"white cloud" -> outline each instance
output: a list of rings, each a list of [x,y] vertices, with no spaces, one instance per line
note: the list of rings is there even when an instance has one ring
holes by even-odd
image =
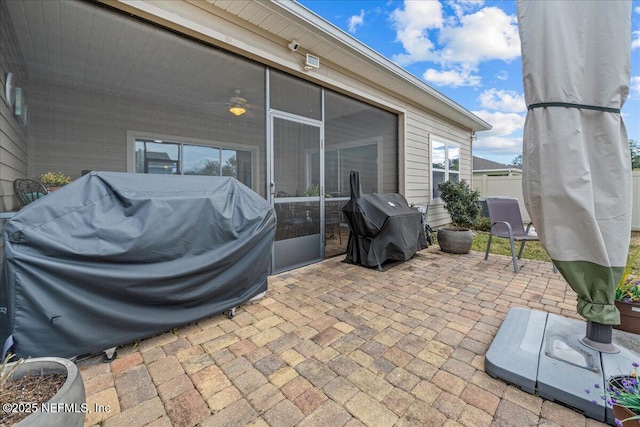
[[[444,46],[440,55],[442,60],[451,63],[464,63],[477,64],[477,62],[497,59],[509,62],[520,55],[520,43],[516,17],[507,15],[504,11],[496,7],[486,7],[475,13],[460,17],[460,25],[443,27],[440,33],[439,42]]]
[[[482,107],[489,109],[513,113],[521,113],[526,112],[526,104],[524,98],[524,94],[520,94],[514,91],[493,89],[486,90],[480,94],[479,99]]]
[[[417,1],[405,0],[402,8],[395,9],[391,15],[391,20],[396,31],[396,39],[402,43],[405,52],[392,56],[393,60],[402,66],[428,61],[441,64],[440,71],[433,66],[424,72],[424,79],[435,84],[457,87],[462,86],[478,86],[482,80],[477,74],[477,67],[480,62],[494,60],[510,61],[520,56],[520,45],[516,15],[510,16],[498,7],[484,7],[478,10],[483,4],[483,0],[445,0],[453,13],[446,17],[441,1]],[[498,74],[497,79],[507,79],[506,74]]]
[[[365,11],[361,10],[359,15],[354,15],[349,18],[348,27],[348,31],[351,33],[355,34],[357,27],[363,24],[364,20]]]
[[[633,76],[631,77],[630,88],[630,93],[631,97],[635,98],[640,97],[640,76]]]
[[[430,67],[424,72],[423,76],[424,80],[439,86],[461,87],[462,86],[479,86],[481,83],[481,77],[471,73],[475,70],[468,69],[456,70],[449,70],[439,71]]]
[[[634,31],[633,34],[633,38],[632,42],[631,47],[632,50],[638,48],[640,48],[640,31]]]
[[[640,6],[639,6],[634,9],[635,13],[640,14]]]
[[[435,46],[429,37],[428,31],[439,28],[443,25],[442,7],[439,1],[406,1],[404,5],[404,9],[395,9],[391,15],[391,20],[396,31],[396,39],[401,42],[406,53],[396,55],[393,59],[401,65],[409,65],[413,63],[418,62],[437,59],[436,55],[432,52]]]
[[[505,70],[501,70],[496,74],[496,78],[499,80],[506,81],[508,78],[508,72]]]
[[[466,11],[476,9],[484,4],[484,0],[448,0],[447,4],[454,10],[455,14],[458,18],[463,16]]]
[[[513,155],[512,157],[522,154],[522,137],[508,137],[484,136],[485,132],[477,133],[477,139],[473,144],[473,149],[474,155],[481,152],[493,155]]]
[[[526,116],[525,114],[509,113],[495,112],[491,112],[484,110],[474,111],[473,113],[487,122],[492,125],[492,129],[488,131],[479,132],[479,137],[499,136],[502,137],[511,135],[516,132],[522,132]]]

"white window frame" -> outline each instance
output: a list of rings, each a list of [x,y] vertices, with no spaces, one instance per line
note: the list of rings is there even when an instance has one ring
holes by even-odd
[[[256,188],[257,178],[259,172],[257,169],[258,149],[254,147],[248,147],[240,144],[218,141],[205,140],[201,139],[171,135],[140,131],[127,131],[127,143],[128,147],[127,154],[127,172],[135,173],[135,141],[139,139],[164,141],[180,145],[181,163],[183,160],[182,150],[184,145],[194,145],[215,148],[222,150],[226,149],[247,151],[251,153],[251,166],[252,170],[251,183],[251,188]],[[181,174],[183,174],[183,165],[181,165]]]
[[[430,145],[430,172],[431,192],[431,196],[434,201],[441,201],[441,197],[434,197],[435,186],[434,173],[437,172],[444,172],[445,175],[444,182],[449,181],[451,175],[457,175],[458,179],[458,183],[461,179],[460,167],[461,149],[460,144],[455,143],[442,139],[432,137]],[[434,144],[444,145],[444,153],[445,157],[443,162],[444,166],[444,169],[436,168],[434,166]],[[457,149],[458,157],[458,171],[449,170],[450,150],[454,148]]]
[[[325,159],[327,153],[338,151],[351,148],[357,148],[365,146],[371,146],[375,145],[377,150],[377,162],[376,166],[377,170],[377,182],[378,192],[382,192],[383,176],[383,137],[381,136],[369,138],[349,141],[331,145],[329,150],[326,144],[324,144]],[[307,172],[306,174],[307,188],[310,184],[311,180],[310,170],[312,150],[306,148],[305,152]],[[340,188],[342,185],[342,177],[338,177]],[[350,199],[348,195],[341,198],[337,198],[336,200],[344,198],[346,200]],[[341,161],[340,156],[338,153],[339,161]]]

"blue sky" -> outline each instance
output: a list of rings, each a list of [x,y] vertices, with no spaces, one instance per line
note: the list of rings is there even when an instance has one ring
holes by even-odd
[[[473,152],[477,156],[507,164],[522,153],[522,134],[526,113],[522,81],[520,50],[515,1],[451,0],[297,0],[304,6],[404,68],[459,104],[494,126],[492,130],[478,133]],[[632,16],[632,64],[630,94],[622,110],[629,138],[640,142],[640,0],[634,0]]]

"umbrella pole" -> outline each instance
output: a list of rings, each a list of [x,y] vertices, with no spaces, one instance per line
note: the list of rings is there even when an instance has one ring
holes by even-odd
[[[614,354],[620,351],[612,342],[612,333],[613,329],[612,325],[607,325],[589,321],[587,321],[586,332],[586,336],[580,340],[584,345],[588,347],[603,353]]]

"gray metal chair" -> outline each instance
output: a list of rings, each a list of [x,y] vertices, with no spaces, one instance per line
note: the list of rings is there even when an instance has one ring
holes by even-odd
[[[49,192],[43,184],[36,180],[30,179],[17,179],[13,181],[14,193],[19,203],[19,209],[34,201],[48,194]]]
[[[517,198],[487,198],[486,200],[491,226],[485,257],[487,261],[493,236],[501,238],[507,238],[510,242],[513,264],[516,275],[519,270],[517,260],[521,258],[525,245],[527,241],[539,241],[538,235],[533,234],[529,234],[530,230],[531,224],[527,225],[525,230]],[[522,242],[516,259],[514,242]]]

